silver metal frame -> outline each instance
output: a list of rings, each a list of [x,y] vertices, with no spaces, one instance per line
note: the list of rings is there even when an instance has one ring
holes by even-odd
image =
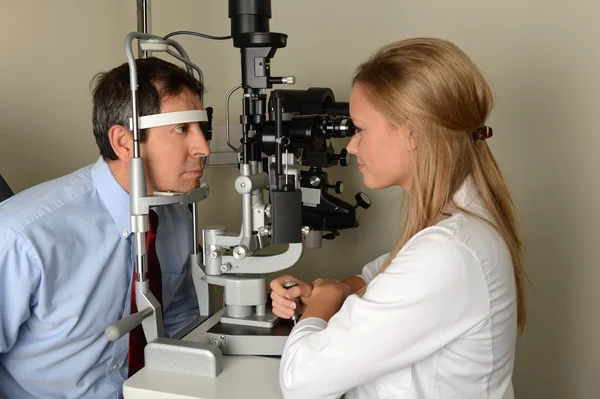
[[[152,51],[163,51],[184,63],[190,74],[197,73],[199,81],[203,83],[202,70],[191,61],[179,43],[149,33],[150,0],[138,0],[138,32],[130,32],[125,39],[125,50],[129,67],[132,102],[132,128],[134,143],[134,155],[130,164],[130,198],[131,228],[135,238],[135,268],[139,278],[136,282],[136,299],[139,312],[121,320],[108,328],[106,334],[112,341],[124,335],[141,323],[148,343],[145,349],[146,368],[215,377],[222,371],[222,354],[281,355],[287,336],[268,334],[278,320],[266,307],[267,296],[265,274],[289,268],[299,260],[302,254],[303,243],[291,244],[285,252],[269,256],[256,256],[256,252],[270,245],[270,205],[263,203],[264,191],[269,189],[269,174],[262,170],[262,164],[257,162],[240,164],[240,175],[234,183],[236,190],[242,197],[242,221],[240,234],[228,234],[224,228],[207,228],[202,231],[202,252],[198,248],[198,203],[208,197],[209,191],[205,184],[188,194],[174,193],[154,193],[148,196],[146,191],[144,161],[140,154],[140,137],[138,99],[138,82],[136,62],[133,52],[133,42],[137,39],[139,56],[146,59]],[[194,283],[200,310],[200,318],[185,331],[208,320],[214,323],[211,289],[212,284],[223,286],[225,290],[225,309],[219,312],[219,322],[206,332],[208,342],[194,343],[165,337],[160,305],[149,289],[145,240],[148,229],[148,213],[151,207],[177,203],[193,205],[193,250],[187,267]],[[299,173],[295,156],[286,153],[281,155],[286,175],[294,175],[299,190]],[[229,136],[229,99],[238,86],[226,95],[227,145],[235,151]],[[247,333],[248,329],[257,329],[255,333]],[[183,331],[177,338],[185,336]]]
[[[105,332],[107,337],[113,341],[128,333],[141,322],[148,345],[145,348],[145,367],[153,369],[175,371],[196,375],[215,377],[222,371],[222,353],[215,345],[195,343],[165,337],[161,306],[150,290],[146,276],[147,270],[146,237],[149,222],[148,215],[151,207],[173,204],[193,204],[193,214],[194,244],[188,267],[194,281],[201,312],[205,319],[212,310],[209,286],[198,263],[200,256],[197,246],[197,204],[208,197],[208,187],[205,183],[188,194],[176,193],[157,193],[147,195],[144,162],[140,155],[138,95],[138,82],[136,62],[133,52],[133,41],[137,39],[139,44],[140,56],[147,57],[142,41],[151,42],[153,49],[164,47],[166,52],[185,63],[189,73],[193,74],[192,70],[196,71],[201,83],[203,79],[202,70],[190,61],[184,49],[174,40],[166,40],[148,33],[149,0],[138,0],[138,24],[142,24],[144,32],[130,32],[125,39],[125,50],[129,67],[132,102],[132,128],[134,143],[134,155],[130,163],[130,198],[131,230],[134,234],[136,255],[135,268],[138,278],[135,282],[137,307],[139,311],[108,327]],[[178,54],[171,50],[171,47],[176,49]]]

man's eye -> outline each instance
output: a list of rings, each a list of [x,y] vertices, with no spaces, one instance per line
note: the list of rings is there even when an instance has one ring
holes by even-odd
[[[188,130],[188,126],[186,125],[180,125],[182,126],[177,126],[174,130],[175,132],[183,134],[187,132]]]

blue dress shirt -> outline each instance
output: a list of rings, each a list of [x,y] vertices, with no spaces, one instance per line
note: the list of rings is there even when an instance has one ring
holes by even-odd
[[[104,338],[104,328],[129,314],[132,273],[134,266],[134,236],[130,231],[129,195],[114,178],[106,162],[100,158],[96,163],[65,176],[28,189],[0,204],[0,397],[12,398],[122,398],[122,387],[127,375],[128,334],[113,343]],[[162,270],[165,332],[168,336],[175,333],[199,316],[198,304],[192,281],[186,269],[192,247],[192,222],[189,210],[180,204],[157,208],[159,223],[157,238],[157,250]]]

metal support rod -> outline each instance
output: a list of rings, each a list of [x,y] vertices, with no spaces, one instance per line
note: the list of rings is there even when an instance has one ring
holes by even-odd
[[[242,194],[242,237],[252,237],[253,224],[252,203],[252,194],[250,190],[249,192]],[[245,176],[251,176],[251,165],[247,163],[240,166],[241,170],[241,174]]]
[[[193,76],[192,69],[198,73],[198,78],[199,82],[203,85],[203,74],[201,70],[198,66],[191,62],[184,52],[185,56],[179,55],[175,52],[171,50],[165,51],[170,55],[177,59],[185,64],[189,74]],[[203,92],[200,97],[200,101],[204,106],[203,97]]]
[[[242,125],[242,156],[243,154],[242,163],[247,165],[249,161],[248,156],[248,143],[249,127],[250,123],[247,119]],[[244,89],[245,92],[242,101],[242,113],[245,118],[249,118],[253,115],[252,108],[252,99],[253,89]]]
[[[199,253],[198,250],[198,235],[197,237],[198,229],[198,205],[200,205],[196,202],[192,204],[193,231],[193,255],[197,255]]]
[[[137,281],[145,281],[147,272],[147,259],[146,248],[145,244],[146,232],[135,233],[136,257],[136,264],[135,264],[137,275]]]
[[[149,34],[150,32],[150,0],[137,0],[137,31],[142,33]],[[142,50],[140,45],[138,42],[138,58],[148,58],[149,52]]]
[[[232,145],[230,139],[230,132],[229,111],[230,97],[234,92],[242,87],[241,83],[240,85],[235,86],[228,94],[226,98],[225,110],[226,114],[226,140],[228,145],[233,151],[237,151],[237,148]]]
[[[284,187],[280,187],[280,179],[283,173],[282,156],[282,146],[283,148],[282,139],[282,116],[283,100],[280,94],[277,91],[276,96],[275,114],[276,132],[276,172],[277,180],[276,178],[277,189],[281,190]]]

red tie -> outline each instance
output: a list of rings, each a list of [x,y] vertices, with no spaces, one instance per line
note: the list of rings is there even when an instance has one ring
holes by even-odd
[[[160,264],[157,255],[155,242],[158,223],[158,217],[155,211],[151,210],[149,213],[149,230],[146,235],[147,257],[147,278],[149,282],[150,291],[156,298],[161,305],[162,312],[162,280]],[[128,360],[129,378],[144,366],[144,347],[147,344],[141,324],[129,333],[129,347]],[[135,289],[135,282],[137,279],[137,272],[134,270],[133,276],[130,309],[131,314],[137,312]]]

